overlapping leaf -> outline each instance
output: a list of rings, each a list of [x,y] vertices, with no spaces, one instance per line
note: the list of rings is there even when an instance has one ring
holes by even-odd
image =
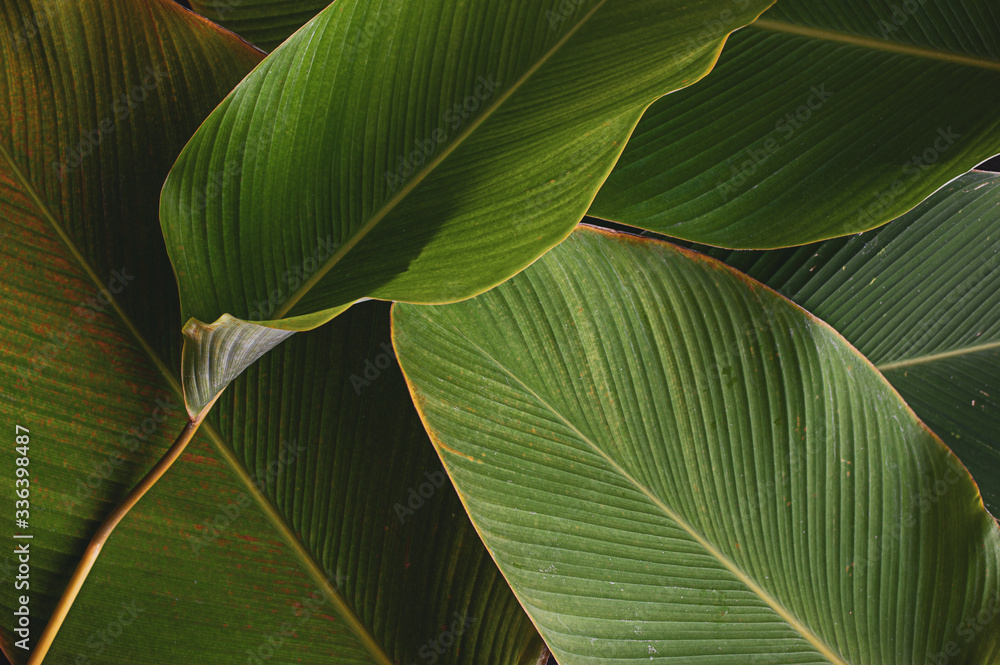
[[[791,250],[764,252],[705,251],[773,287],[837,329],[881,370],[916,412],[952,448],[976,478],[987,506],[995,516],[1000,514],[1000,268],[1000,176],[975,171],[956,180],[907,215],[875,231]]]
[[[908,211],[941,186],[1000,150],[1000,9],[993,0],[782,0],[751,27],[733,36],[712,76],[697,86],[663,99],[647,111],[619,162],[592,206],[590,214],[705,244],[737,248],[769,248],[797,245],[874,228]]]
[[[566,236],[583,215],[645,108],[657,97],[694,82],[710,70],[728,33],[754,19],[771,1],[681,0],[561,0],[464,3],[450,0],[416,3],[343,0],[323,11],[268,57],[207,120],[181,155],[164,187],[160,217],[179,284],[186,326],[185,397],[192,415],[202,410],[230,378],[293,331],[314,328],[363,298],[431,303],[456,301],[481,292],[512,276]]]
[[[222,434],[255,477],[271,476],[267,493],[288,526],[301,540],[305,553],[333,577],[346,602],[383,653],[380,662],[408,663],[432,660],[444,664],[536,665],[545,647],[478,538],[438,460],[410,400],[390,345],[388,303],[368,303],[358,306],[323,329],[295,337],[238,378],[215,405]],[[293,464],[281,464],[291,446],[303,451]],[[357,662],[347,655],[333,653],[335,662]]]
[[[472,529],[413,411],[388,344],[387,305],[358,307],[330,326],[291,341],[241,378],[217,406],[220,428],[205,424],[206,433],[113,534],[50,652],[49,662],[123,662],[160,665],[191,660],[239,665],[261,659],[379,663],[414,662],[430,653],[441,663],[534,664],[544,647]],[[1,256],[6,279],[2,362],[22,383],[0,406],[5,421],[29,428],[32,438],[31,598],[32,638],[36,638],[96,525],[165,448],[186,420],[177,383],[168,382],[114,315],[76,312],[96,291],[43,219],[26,213],[32,205],[5,176],[1,199],[11,251]],[[26,660],[8,623],[0,634],[0,644],[15,664]],[[13,585],[18,556],[9,552],[0,557],[0,579]],[[12,613],[18,605],[7,595],[3,611]]]
[[[84,304],[99,292],[27,198],[4,164],[2,208],[8,250],[0,254],[4,273],[3,362],[18,382],[0,403],[4,422],[29,428],[32,489],[29,527],[17,531],[30,533],[30,642],[33,647],[83,550],[99,522],[158,457],[187,420],[178,393],[114,314],[89,311]],[[220,451],[201,437],[175,468],[129,516],[111,538],[48,655],[47,663],[123,662],[159,665],[192,659],[243,665],[251,652],[278,647],[289,657],[342,656],[349,662],[375,662],[332,610],[328,588],[310,577],[268,519],[263,495],[230,471]],[[0,643],[13,664],[25,663],[29,652],[17,647],[11,622],[4,623]],[[5,584],[13,585],[19,560],[11,547],[0,558]],[[18,607],[15,594],[4,594],[3,611],[10,616]],[[3,481],[5,495],[12,495],[13,473]],[[294,626],[295,636],[282,633],[284,623]]]
[[[62,628],[46,663],[298,662],[381,663],[414,662],[431,652],[443,663],[529,663],[543,648],[440,475],[435,457],[388,355],[387,305],[362,307],[323,332],[302,336],[238,383],[185,455],[114,532]],[[167,1],[66,0],[56,3],[24,0],[0,7],[0,55],[7,66],[0,82],[0,264],[3,315],[0,319],[0,362],[9,376],[0,398],[2,420],[30,429],[32,486],[30,610],[32,647],[95,527],[161,453],[187,420],[170,358],[177,346],[177,296],[157,224],[158,184],[197,124],[262,56],[246,44]],[[25,662],[9,621],[0,630],[0,645],[15,663]],[[18,559],[10,550],[0,557],[0,580],[13,585]],[[16,608],[14,594],[5,594],[0,604],[9,617]],[[15,476],[7,473],[1,483],[10,497]],[[129,96],[148,74],[151,88]],[[300,391],[286,389],[293,376]],[[173,325],[173,340],[160,327]]]
[[[116,270],[128,285],[115,295],[142,334],[158,349],[176,348],[179,314],[173,304],[177,289],[156,220],[158,195],[172,161],[210,110],[264,55],[222,30],[174,4],[148,0],[108,3],[99,9],[94,2],[47,0],[11,0],[0,5],[0,128],[1,162],[13,163],[45,209],[58,218],[67,237],[89,259],[97,272],[94,279],[106,284]],[[157,29],[170,41],[171,48],[160,47]]]
[[[260,48],[270,51],[278,45],[330,3],[325,0],[193,0],[191,4],[192,8],[219,24],[237,33]]]
[[[1000,530],[984,509],[975,485],[957,459],[919,420],[871,364],[829,327],[773,292],[722,264],[661,242],[583,228],[514,279],[472,300],[438,307],[394,306],[394,343],[422,417],[481,535],[561,664],[650,662],[871,664],[936,662],[993,663],[1000,655],[1000,631],[995,630],[1000,592]]]

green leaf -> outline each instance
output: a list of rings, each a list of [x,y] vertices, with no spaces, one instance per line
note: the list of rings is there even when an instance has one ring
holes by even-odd
[[[529,665],[544,647],[468,522],[423,431],[388,349],[388,306],[371,302],[321,331],[300,336],[237,382],[179,461],[115,530],[58,635],[46,663],[157,663],[200,662],[239,665],[257,662],[413,663],[429,648],[443,664]],[[162,453],[187,421],[170,355],[179,335],[147,337],[180,308],[157,223],[159,182],[198,123],[261,56],[241,41],[166,0],[62,0],[57,3],[14,1],[0,7],[0,35],[24,35],[23,41],[0,39],[7,75],[0,79],[0,293],[0,364],[9,378],[0,394],[0,415],[13,445],[15,424],[29,429],[31,588],[27,589],[32,647],[97,525]],[[159,85],[119,118],[113,103],[140,82],[146,66],[163,71]],[[91,135],[90,126],[101,129],[84,160],[56,170],[50,162]],[[0,626],[0,646],[16,664],[26,661],[10,620]],[[12,545],[0,558],[0,583],[13,586],[19,562]],[[10,618],[19,606],[18,593],[0,597],[0,611]],[[3,495],[13,500],[14,472],[0,478]],[[35,35],[15,32],[33,24]]]
[[[329,4],[327,0],[191,0],[191,7],[208,18],[236,33],[261,48],[268,51],[272,50]]]
[[[1000,633],[989,626],[1000,606],[1000,527],[984,510],[975,485],[954,456],[919,420],[870,363],[828,326],[763,286],[713,260],[661,242],[583,228],[516,278],[477,298],[443,307],[394,306],[394,343],[417,406],[473,521],[502,570],[562,665],[662,661],[717,663],[926,663],[959,654],[964,664],[994,663],[1000,654]]]
[[[442,664],[532,665],[545,649],[470,525],[415,414],[398,370],[389,363],[388,304],[361,305],[322,330],[298,336],[237,380],[216,407],[218,427],[206,424],[188,452],[114,532],[48,655],[52,663],[71,663],[77,658],[160,665],[192,660],[235,665],[277,658],[276,662],[411,663],[432,652]],[[32,439],[31,635],[36,639],[95,527],[167,446],[186,421],[177,384],[166,380],[123,324],[107,313],[85,322],[71,313],[96,290],[43,220],[15,209],[31,205],[0,168],[0,211],[14,221],[6,240],[18,250],[3,254],[5,310],[0,361],[18,377],[29,377],[20,391],[0,402],[0,418],[29,428]],[[9,622],[3,626],[0,642],[17,664],[25,661]],[[32,351],[64,343],[38,374],[31,372]],[[0,578],[13,585],[18,558],[9,552],[0,558]],[[5,594],[0,607],[9,617],[18,607],[14,594]],[[0,483],[12,495],[13,473]]]
[[[232,442],[236,455],[256,478],[272,477],[266,493],[310,557],[325,570],[333,571],[345,601],[386,656],[380,662],[409,663],[425,661],[429,652],[443,665],[535,665],[545,647],[470,524],[412,405],[390,343],[388,303],[364,303],[322,329],[295,337],[253,366],[230,387],[215,406],[221,436]],[[307,448],[294,464],[281,465],[286,441]],[[335,662],[368,662],[335,653]]]
[[[96,274],[91,279],[105,285],[117,271],[128,286],[114,295],[145,339],[177,364],[180,350],[177,331],[182,323],[174,303],[178,292],[157,222],[159,193],[173,160],[209,112],[264,56],[218,27],[166,0],[142,0],[101,3],[96,0],[9,0],[0,5],[0,59],[5,64],[0,89],[0,163],[15,165],[20,177],[30,184],[33,209],[56,219],[67,240],[86,256]],[[170,47],[161,49],[161,37]]]
[[[697,86],[662,99],[647,112],[588,214],[700,243],[736,248],[771,248],[802,244],[871,229],[903,214],[939,188],[1000,150],[1000,8],[991,0],[783,0],[749,28],[733,36],[712,76]]]
[[[449,0],[414,3],[343,0],[325,10],[272,53],[212,114],[184,150],[164,186],[160,217],[179,284],[187,337],[185,395],[190,414],[200,413],[231,377],[294,331],[315,328],[365,298],[428,303],[452,302],[475,295],[507,279],[567,236],[584,214],[645,108],[659,96],[696,81],[710,70],[728,33],[754,19],[772,0],[751,0],[734,7],[732,0],[554,0],[472,4]]]
[[[763,252],[732,252],[703,249],[782,293],[838,330],[881,370],[917,413],[945,441],[971,471],[981,489],[987,509],[1000,516],[1000,274],[1000,176],[975,171],[955,180],[907,215],[875,231],[790,250]]]

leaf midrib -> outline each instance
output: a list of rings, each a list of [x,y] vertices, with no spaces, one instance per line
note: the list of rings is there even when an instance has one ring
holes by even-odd
[[[843,658],[797,618],[794,614],[764,589],[734,562],[663,501],[655,493],[634,477],[615,460],[583,433],[568,419],[539,395],[515,374],[456,327],[453,331],[475,348],[505,374],[515,381],[584,442],[618,473],[645,496],[671,520],[681,528],[741,582],[770,607],[794,630],[798,633],[834,665],[849,665]]]
[[[606,4],[607,0],[600,0],[581,19],[506,90],[471,123],[448,145],[409,180],[400,191],[391,198],[355,233],[307,280],[282,305],[275,313],[275,319],[284,318],[293,307],[360,242],[474,132],[487,120],[547,62]]]
[[[291,549],[298,561],[317,585],[325,591],[338,615],[380,665],[395,665],[395,661],[388,656],[341,594],[339,589],[331,583],[315,558],[290,527],[283,516],[253,480],[233,449],[210,422],[202,422],[201,429],[208,437],[219,454],[237,477],[282,538]],[[183,403],[183,395],[180,383],[135,325],[100,279],[95,271],[19,167],[5,146],[0,142],[0,155],[12,170],[17,180],[84,272],[108,302],[112,309],[168,384],[174,398]]]
[[[409,180],[399,192],[392,197],[314,273],[279,307],[275,314],[275,319],[282,319],[360,242],[387,216],[508,99],[603,7],[607,0],[600,1],[507,90],[499,97],[452,142]],[[748,27],[858,46],[898,54],[903,54],[1000,72],[1000,62],[932,48],[906,44],[826,29],[800,25],[775,19],[759,18]]]
[[[1000,341],[970,346],[942,352],[913,357],[903,360],[885,363],[875,366],[881,372],[902,369],[937,362],[943,360],[974,354],[997,349],[1000,349]]]
[[[937,49],[901,43],[822,28],[801,25],[774,19],[760,18],[748,27],[857,46],[902,55],[909,55],[937,61],[964,65],[994,71],[1000,71],[1000,61]]]

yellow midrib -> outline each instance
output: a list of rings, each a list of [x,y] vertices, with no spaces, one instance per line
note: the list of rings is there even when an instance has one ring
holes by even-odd
[[[608,0],[600,0],[535,63],[527,70],[501,95],[458,135],[456,139],[450,143],[407,182],[402,189],[391,198],[345,243],[307,280],[282,305],[275,313],[275,318],[281,319],[350,251],[362,240],[418,186],[477,129],[518,90],[556,53],[573,37]]]
[[[749,27],[758,29],[789,34],[868,48],[885,52],[903,55],[909,55],[937,61],[963,65],[994,71],[1000,71],[1000,63],[994,60],[925,47],[888,41],[870,37],[850,34],[821,28],[799,25],[761,17]]]
[[[1000,349],[1000,341],[973,346],[965,347],[959,349],[916,357],[905,360],[880,364],[875,367],[881,372],[906,368],[936,362],[941,360],[973,354],[996,349]]]
[[[212,442],[214,447],[246,489],[310,576],[326,593],[340,618],[345,621],[352,632],[371,654],[379,665],[395,665],[395,661],[389,657],[357,616],[336,587],[332,585],[319,564],[288,525],[279,511],[255,484],[236,454],[212,424],[203,421],[202,429]],[[4,145],[0,144],[0,153],[29,197],[66,247],[88,278],[105,297],[113,310],[168,384],[173,395],[182,404],[184,400],[180,383],[100,280],[97,274],[16,163]]]
[[[615,460],[583,433],[572,423],[527,385],[516,375],[456,328],[455,332],[473,346],[502,372],[511,378],[600,456],[610,466],[646,497],[670,519],[689,535],[713,557],[773,610],[833,665],[850,665],[833,648],[829,646],[746,573],[647,487],[636,479]]]

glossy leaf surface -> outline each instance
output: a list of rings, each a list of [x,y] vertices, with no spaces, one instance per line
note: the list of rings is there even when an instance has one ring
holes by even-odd
[[[994,663],[1000,654],[1000,633],[989,627],[1000,592],[1000,530],[983,506],[971,477],[937,437],[927,430],[879,373],[835,331],[777,294],[714,260],[652,240],[583,228],[510,282],[470,301],[438,307],[394,306],[394,342],[420,413],[481,535],[561,664],[610,662],[799,663],[924,663],[955,650],[963,663]]]
[[[444,663],[533,663],[543,646],[472,530],[444,479],[388,352],[387,306],[370,304],[317,334],[303,335],[236,384],[184,455],[112,535],[46,658],[53,663],[291,662],[389,663],[417,661],[428,648]],[[158,458],[186,421],[176,369],[180,305],[157,221],[159,184],[195,127],[262,56],[247,44],[168,1],[63,0],[59,3],[11,2],[0,7],[0,55],[7,66],[0,82],[0,273],[0,362],[8,378],[0,395],[0,420],[30,430],[30,611],[32,647],[96,526]],[[3,622],[0,645],[16,664],[25,661],[10,622]],[[12,547],[0,556],[0,579],[12,589],[18,563]],[[0,599],[4,614],[14,616],[17,596],[11,592]],[[4,495],[13,499],[14,472],[0,480]]]
[[[198,414],[234,375],[294,331],[315,328],[363,298],[429,303],[454,302],[481,292],[509,278],[568,235],[582,217],[646,107],[658,97],[695,82],[711,69],[729,32],[755,19],[771,0],[752,0],[735,5],[729,0],[617,0],[547,1],[378,3],[344,0],[326,9],[271,54],[206,121],[183,152],[165,184],[160,217],[178,280],[189,345],[184,382],[190,414]]]
[[[875,228],[910,210],[938,188],[1000,151],[1000,8],[991,0],[782,0],[751,27],[733,36],[712,75],[701,84],[662,99],[648,110],[588,214],[700,243],[733,248],[771,248],[798,245]]]
[[[907,215],[875,231],[790,250],[759,252],[705,251],[773,287],[837,329],[879,368],[917,413],[950,446],[976,478],[988,509],[995,515],[1000,514],[1000,346],[1000,176],[975,171],[957,179]]]

